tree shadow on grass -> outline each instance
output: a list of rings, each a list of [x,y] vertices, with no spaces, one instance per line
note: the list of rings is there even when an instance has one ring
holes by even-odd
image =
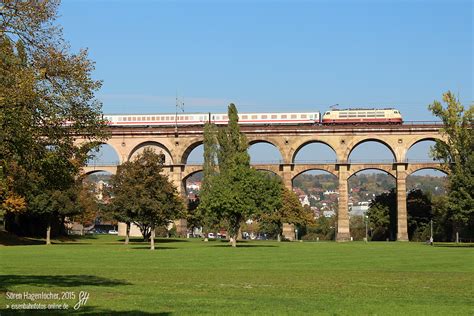
[[[155,244],[155,250],[159,251],[160,250],[168,250],[177,249],[179,248],[173,247],[162,246]],[[142,245],[144,246],[132,246],[131,249],[143,250],[144,249],[150,250],[150,246],[148,245],[149,246]]]
[[[20,237],[10,233],[4,231],[0,231],[0,245],[8,246],[27,245],[36,245],[45,244],[45,242],[37,239],[24,237]]]
[[[35,245],[45,245],[45,240],[41,238],[35,238],[18,236],[14,234],[4,231],[0,231],[0,245],[8,246]],[[97,239],[97,237],[90,235],[83,236],[77,235],[71,235],[69,236],[62,236],[52,240],[52,244],[60,245],[65,244],[69,245],[72,244],[78,244],[82,245],[87,244],[92,244],[89,242],[81,242],[86,241]]]
[[[243,244],[237,243],[237,247],[235,248],[257,248],[262,247],[267,248],[279,247],[275,245],[259,244]],[[231,245],[229,244],[217,244],[215,245],[210,245],[210,247],[227,247],[231,248]]]
[[[474,248],[474,243],[464,243],[466,244],[461,243],[455,244],[457,243],[434,243],[433,246],[436,247],[440,247],[457,248]]]
[[[183,242],[188,242],[190,241],[186,239],[170,238],[155,238],[155,242],[160,243],[164,243]],[[132,243],[149,243],[149,241],[144,241],[143,238],[130,238],[130,240],[128,240]],[[124,239],[119,239],[118,241],[120,242],[124,242],[126,240]]]
[[[163,316],[172,315],[172,312],[146,312],[138,310],[120,311],[116,311],[93,306],[81,306],[78,310],[74,310],[72,306],[67,310],[18,310],[0,309],[0,315],[109,315],[124,316],[128,315],[147,316],[152,315]]]
[[[92,275],[0,275],[0,291],[7,291],[9,287],[14,286],[21,285],[40,286],[38,287],[48,286],[67,287],[90,286],[113,286],[128,285],[132,283],[122,280],[105,278]]]

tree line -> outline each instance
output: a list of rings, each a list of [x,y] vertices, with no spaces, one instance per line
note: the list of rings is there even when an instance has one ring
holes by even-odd
[[[50,243],[50,234],[52,226],[62,230],[66,218],[80,214],[89,207],[91,198],[78,179],[81,167],[85,164],[90,150],[107,138],[106,126],[101,117],[101,105],[94,95],[101,86],[101,82],[92,78],[94,63],[88,58],[87,49],[71,54],[68,44],[63,38],[60,26],[55,24],[59,1],[21,1],[7,0],[0,4],[0,215],[4,215],[7,229],[22,234],[38,233],[38,229],[45,230],[47,243]],[[76,142],[78,135],[86,141],[80,145]]]

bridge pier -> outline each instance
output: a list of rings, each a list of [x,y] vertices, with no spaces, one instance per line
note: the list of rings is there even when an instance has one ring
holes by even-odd
[[[339,176],[338,178],[339,186],[339,198],[338,205],[337,224],[337,228],[336,241],[349,241],[350,239],[349,219],[348,210],[348,184],[347,182],[348,178],[349,164],[338,164]]]
[[[397,204],[397,241],[409,241],[408,235],[407,224],[407,203],[406,199],[407,195],[406,188],[406,181],[407,173],[406,175],[407,164],[396,164],[397,173],[396,182]]]

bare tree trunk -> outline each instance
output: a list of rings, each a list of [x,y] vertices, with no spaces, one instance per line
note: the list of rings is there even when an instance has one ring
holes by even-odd
[[[280,242],[281,242],[281,235],[279,232],[277,235],[277,241]]]
[[[131,224],[130,222],[126,222],[126,230],[125,243],[123,244],[127,245],[129,244],[129,240],[130,228]]]
[[[150,248],[151,250],[155,250],[155,241],[154,243],[155,235],[155,226],[153,225],[152,224],[151,229],[150,244]]]
[[[46,236],[46,245],[51,245],[51,241],[50,237],[51,231],[51,219],[49,215],[48,217],[47,225]]]

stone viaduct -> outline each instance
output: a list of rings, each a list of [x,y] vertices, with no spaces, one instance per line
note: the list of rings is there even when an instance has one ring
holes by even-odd
[[[360,171],[368,169],[377,169],[386,172],[394,177],[396,181],[397,203],[397,240],[408,241],[407,224],[406,191],[406,177],[420,169],[437,169],[442,171],[441,164],[434,162],[411,162],[407,160],[407,152],[413,145],[426,140],[444,140],[440,130],[441,126],[436,124],[406,124],[401,125],[324,126],[241,126],[241,130],[248,138],[250,145],[262,142],[275,146],[281,154],[282,160],[278,162],[252,165],[257,169],[268,170],[280,176],[287,187],[292,188],[292,180],[303,172],[311,170],[324,170],[337,177],[339,185],[337,240],[342,241],[350,239],[348,205],[348,178]],[[188,163],[189,154],[203,142],[203,129],[199,126],[192,127],[141,127],[111,127],[111,137],[106,143],[116,150],[121,164],[146,147],[151,146],[165,155],[165,172],[181,193],[185,194],[185,182],[188,177],[202,170],[202,165]],[[367,141],[374,141],[384,145],[393,153],[393,161],[387,162],[356,163],[349,160],[349,156],[355,147]],[[322,143],[328,146],[335,152],[337,160],[329,163],[295,163],[295,158],[299,150],[310,143]],[[84,173],[92,173],[100,171],[115,172],[117,164],[84,167]]]

